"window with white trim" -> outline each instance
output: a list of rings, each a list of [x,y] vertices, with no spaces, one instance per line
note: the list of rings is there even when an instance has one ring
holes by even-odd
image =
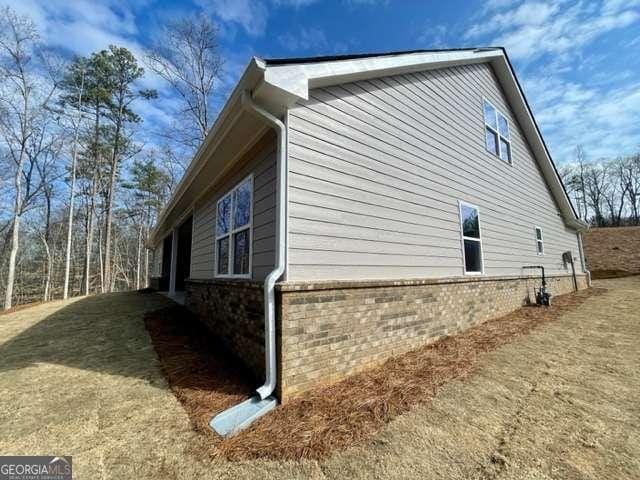
[[[544,253],[544,246],[542,228],[540,227],[535,227],[536,245],[536,250],[538,255],[543,255]]]
[[[509,122],[505,116],[488,101],[484,98],[483,105],[485,128],[485,141],[487,151],[506,162],[511,163],[512,159]]]
[[[216,276],[235,276],[250,277],[252,227],[252,203],[253,181],[252,176],[249,176],[228,193],[218,200],[216,208]]]
[[[472,205],[463,202],[459,202],[459,208],[463,249],[464,270],[465,274],[483,274],[483,260],[480,225],[479,212],[478,208]]]

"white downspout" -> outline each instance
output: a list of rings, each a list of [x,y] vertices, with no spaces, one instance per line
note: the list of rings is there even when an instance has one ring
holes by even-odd
[[[276,188],[277,196],[276,203],[277,207],[276,220],[276,251],[275,268],[267,276],[264,283],[265,352],[265,383],[256,390],[262,400],[270,396],[275,390],[277,379],[276,344],[276,337],[275,284],[285,271],[286,251],[286,196],[288,181],[288,173],[286,147],[287,140],[286,135],[286,128],[283,122],[261,107],[255,104],[249,92],[244,91],[242,97],[243,106],[252,110],[275,128],[277,135],[277,184]]]

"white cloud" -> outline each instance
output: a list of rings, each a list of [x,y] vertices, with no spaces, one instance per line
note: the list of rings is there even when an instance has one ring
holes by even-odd
[[[574,2],[567,0],[537,0],[533,2],[493,0],[466,30],[465,38],[479,43],[505,46],[521,75],[525,91],[531,102],[535,114],[555,159],[560,163],[572,160],[575,145],[582,143],[590,158],[611,157],[632,152],[639,147],[637,119],[640,115],[640,86],[635,77],[618,65],[612,72],[610,51],[596,48],[600,38],[640,22],[640,0],[604,0],[597,2]],[[636,35],[628,29],[628,40],[621,40],[621,45],[632,44]]]
[[[273,4],[277,6],[292,7],[296,8],[305,7],[318,2],[318,0],[272,0]]]
[[[488,15],[481,21],[467,29],[466,38],[475,38],[492,35],[493,39],[488,43],[506,46],[511,58],[532,60],[545,54],[562,54],[570,51],[575,52],[589,43],[599,36],[610,31],[626,27],[640,20],[640,12],[630,7],[637,2],[622,2],[618,0],[605,1],[599,8],[593,4],[576,3],[570,4],[563,0],[528,3],[523,3],[514,9]]]
[[[443,48],[448,45],[447,38],[448,30],[446,26],[442,24],[435,25],[430,25],[423,29],[417,40],[420,47],[425,48]]]
[[[239,24],[250,36],[259,36],[263,34],[266,27],[268,15],[268,11],[264,3],[259,0],[197,0],[197,4],[206,12],[214,15],[223,21]]]
[[[328,46],[328,42],[324,31],[314,27],[309,28],[300,28],[296,33],[288,32],[278,37],[278,41],[285,49],[293,52],[322,49],[326,49]]]

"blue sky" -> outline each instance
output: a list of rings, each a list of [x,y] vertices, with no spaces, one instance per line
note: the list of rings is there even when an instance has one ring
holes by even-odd
[[[506,47],[554,158],[559,164],[572,160],[575,144],[582,143],[588,158],[608,157],[640,151],[640,0],[557,1],[486,0],[482,1],[302,0],[17,0],[8,3],[16,10],[33,18],[41,30],[43,40],[67,52],[85,54],[115,44],[126,46],[138,54],[156,37],[163,23],[178,16],[201,12],[211,16],[219,24],[221,51],[226,60],[225,74],[219,90],[221,100],[233,85],[252,55],[278,57],[455,47],[497,45]],[[160,99],[140,107],[149,132],[169,122],[176,104],[169,90],[159,79],[149,75],[143,83],[159,90]]]

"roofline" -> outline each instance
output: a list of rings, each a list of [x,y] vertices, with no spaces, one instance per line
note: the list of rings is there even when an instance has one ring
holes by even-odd
[[[389,75],[477,63],[491,63],[499,74],[509,74],[502,81],[511,81],[511,85],[502,85],[508,89],[513,85],[526,115],[522,120],[528,121],[534,135],[525,135],[535,151],[539,150],[538,159],[548,184],[568,225],[579,230],[587,229],[587,224],[578,218],[555,164],[552,159],[530,106],[504,47],[486,47],[437,50],[418,50],[380,53],[282,59],[263,59],[255,56],[251,59],[207,136],[197,151],[192,161],[168,202],[161,212],[150,236],[150,244],[155,245],[159,240],[156,236],[172,210],[182,197],[206,161],[205,152],[224,139],[230,119],[236,118],[242,111],[240,97],[243,91],[251,91],[253,96],[269,110],[276,112],[285,110],[297,102],[308,99],[309,89]],[[551,166],[550,175],[545,174],[543,161]]]
[[[521,96],[528,111],[530,117],[550,163],[556,175],[557,179],[561,186],[573,213],[574,217],[581,223],[581,228],[588,228],[588,224],[582,221],[577,214],[575,208],[570,200],[569,195],[558,170],[548,148],[530,105],[518,78],[515,74],[515,71],[505,48],[503,47],[499,47],[503,53],[509,68],[515,81]]]
[[[485,51],[501,49],[503,47],[463,47],[459,48],[439,49],[420,49],[400,51],[365,53],[355,54],[315,56],[305,57],[275,58],[260,58],[266,66],[276,66],[333,61],[338,61],[391,56],[395,56],[419,53],[433,53],[469,51]]]

